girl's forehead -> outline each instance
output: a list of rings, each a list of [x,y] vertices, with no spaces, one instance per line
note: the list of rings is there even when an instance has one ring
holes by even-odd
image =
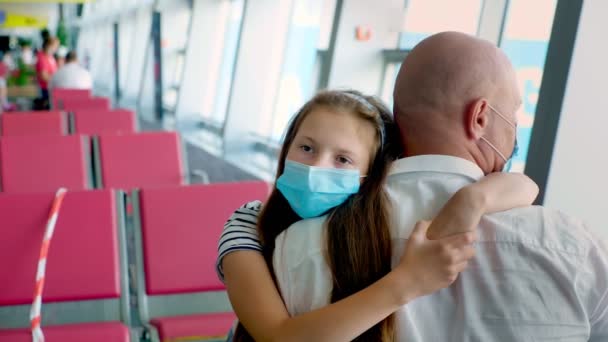
[[[329,130],[341,127],[349,129],[360,130],[364,129],[373,131],[374,129],[373,125],[367,120],[363,118],[357,113],[351,110],[336,108],[331,108],[323,106],[319,106],[319,107],[312,109],[304,118],[300,126],[300,130],[304,129],[325,130]]]
[[[359,114],[346,111],[333,110],[321,108],[321,109],[311,111],[303,120],[296,134],[297,137],[306,137],[326,145],[340,145],[338,147],[366,151],[366,153],[375,146],[376,135],[376,131],[372,123],[359,116]]]

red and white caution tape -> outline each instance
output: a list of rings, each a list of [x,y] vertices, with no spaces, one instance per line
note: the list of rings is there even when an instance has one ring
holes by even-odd
[[[56,193],[48,219],[40,251],[36,277],[36,285],[34,291],[34,300],[30,312],[31,329],[33,342],[44,342],[44,336],[41,327],[41,315],[42,295],[44,286],[46,266],[46,260],[57,220],[59,211],[66,193],[66,188],[60,188]]]

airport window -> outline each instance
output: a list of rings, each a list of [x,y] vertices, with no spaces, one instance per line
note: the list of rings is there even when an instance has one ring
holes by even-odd
[[[478,27],[481,10],[483,4],[483,0],[461,0],[457,1],[445,0],[406,0],[405,16],[401,35],[399,41],[399,48],[404,49],[411,49],[423,39],[435,33],[446,31],[458,31],[470,34],[475,35]]]
[[[181,82],[183,64],[188,36],[188,31],[191,15],[191,10],[186,3],[181,3],[162,12],[161,29],[161,42],[163,57],[162,63],[163,73],[163,105],[169,114],[174,112]]]
[[[524,171],[530,139],[533,127],[535,111],[543,73],[545,61],[557,0],[541,0],[535,1],[511,0],[507,9],[505,26],[500,46],[509,57],[517,73],[520,93],[522,97],[522,105],[517,114],[518,120],[518,134],[519,152],[513,162],[513,171]]]
[[[335,0],[297,0],[293,5],[291,22],[284,51],[282,70],[279,81],[279,85],[274,104],[271,129],[269,137],[272,141],[279,141],[290,119],[304,103],[308,99],[316,92],[319,82],[317,70],[322,70],[322,65],[325,61],[323,52],[328,48],[335,8]]]
[[[123,17],[119,22],[119,63],[120,83],[120,87],[123,92],[127,85],[129,70],[129,61],[133,51],[132,49],[134,36],[133,34],[136,26],[136,21],[131,17]]]
[[[129,57],[128,68],[122,72],[127,78],[126,86],[123,89],[123,99],[132,102],[136,101],[139,93],[146,53],[150,41],[151,19],[151,9],[140,9],[135,16],[134,28],[132,42],[129,49]]]
[[[392,108],[393,93],[393,89],[397,74],[401,66],[402,62],[400,61],[389,61],[385,59],[385,68],[383,78],[382,87],[379,95],[385,104]]]
[[[210,123],[214,126],[221,126],[224,121],[228,104],[239,40],[245,2],[244,0],[235,0],[233,1],[223,1],[219,7],[218,22],[216,26],[217,32],[212,39],[211,44],[208,49],[203,53],[210,53],[208,57],[210,61],[208,65],[200,70],[201,76],[201,82],[206,82],[204,93],[199,94],[200,98],[199,112],[204,121]]]
[[[395,79],[399,70],[401,63],[407,52],[425,38],[433,34],[444,31],[457,31],[475,35],[478,29],[483,1],[477,0],[450,1],[446,0],[409,0],[405,2],[403,23],[396,50],[388,50],[384,51],[385,63],[384,73],[380,87],[379,95],[387,105],[392,106],[392,91]]]
[[[107,22],[100,25],[94,29],[91,38],[93,41],[93,48],[91,52],[92,74],[93,79],[96,80],[96,84],[99,89],[99,91],[105,94],[110,94],[112,91],[114,77],[113,64],[113,43],[112,24]]]

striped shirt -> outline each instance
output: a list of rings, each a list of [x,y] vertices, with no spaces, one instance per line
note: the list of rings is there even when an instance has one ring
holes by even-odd
[[[261,252],[262,248],[257,230],[257,220],[262,207],[262,202],[258,201],[253,201],[245,204],[235,211],[228,220],[225,225],[221,236],[218,243],[218,257],[216,263],[216,269],[219,279],[224,283],[224,275],[222,265],[222,261],[225,256],[233,252],[243,250],[252,250]]]

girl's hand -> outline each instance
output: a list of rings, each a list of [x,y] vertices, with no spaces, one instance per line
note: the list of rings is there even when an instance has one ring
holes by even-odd
[[[401,279],[401,286],[396,287],[397,294],[404,304],[417,297],[426,295],[447,287],[455,281],[459,273],[466,268],[469,260],[474,256],[475,252],[472,245],[476,238],[475,233],[471,232],[457,234],[437,240],[431,240],[427,238],[427,231],[432,222],[426,221],[420,221],[416,225],[410,237],[406,243],[406,249],[399,263],[393,271],[397,279]]]

